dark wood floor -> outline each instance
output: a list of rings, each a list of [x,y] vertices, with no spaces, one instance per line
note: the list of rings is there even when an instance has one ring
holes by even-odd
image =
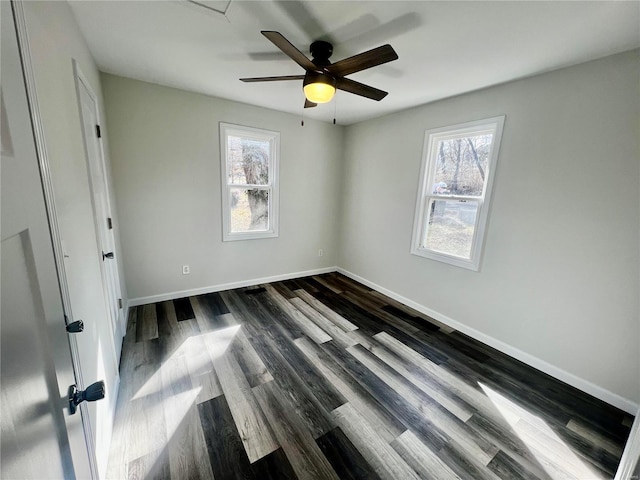
[[[334,273],[141,306],[131,310],[121,363],[121,388],[108,471],[109,479],[164,479],[391,479],[602,479],[613,478],[633,417],[490,348],[344,276]]]

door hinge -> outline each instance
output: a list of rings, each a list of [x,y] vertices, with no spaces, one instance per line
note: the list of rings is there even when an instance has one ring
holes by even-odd
[[[96,134],[98,138],[101,138],[101,132],[100,125],[96,125],[95,128],[96,126]]]
[[[123,307],[123,302],[121,298],[120,299],[119,297],[118,302],[119,309],[122,309]]]
[[[107,221],[108,229],[113,229],[113,227],[112,218],[108,217],[110,218],[107,218]]]

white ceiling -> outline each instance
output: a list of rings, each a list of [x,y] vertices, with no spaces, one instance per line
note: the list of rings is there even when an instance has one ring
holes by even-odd
[[[220,13],[184,0],[158,1],[69,1],[99,68],[105,72],[301,115],[303,102],[302,82],[241,83],[239,77],[303,74],[303,70],[260,34],[260,30],[276,30],[307,55],[311,41],[318,39],[329,40],[334,44],[333,62],[389,42],[400,56],[398,60],[369,70],[353,74],[350,78],[390,92],[380,103],[339,91],[335,101],[304,111],[305,117],[331,122],[336,110],[337,123],[345,125],[470,91],[640,47],[640,1],[545,2],[503,1],[284,1],[198,0],[202,4],[227,13]]]

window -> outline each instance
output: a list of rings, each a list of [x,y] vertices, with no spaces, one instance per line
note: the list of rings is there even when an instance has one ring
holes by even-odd
[[[220,123],[221,167],[223,222],[223,241],[278,237],[278,177],[279,133],[270,131],[224,123]]]
[[[492,181],[494,175],[505,116],[493,118],[426,131],[418,196],[417,200],[411,253],[477,271],[479,267],[483,244],[485,227],[488,215]]]

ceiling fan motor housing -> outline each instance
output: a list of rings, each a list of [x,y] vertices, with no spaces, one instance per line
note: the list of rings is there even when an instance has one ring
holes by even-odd
[[[310,46],[310,52],[313,58],[313,63],[317,66],[322,67],[332,64],[329,60],[333,52],[333,47],[331,43],[324,41],[314,41]]]

